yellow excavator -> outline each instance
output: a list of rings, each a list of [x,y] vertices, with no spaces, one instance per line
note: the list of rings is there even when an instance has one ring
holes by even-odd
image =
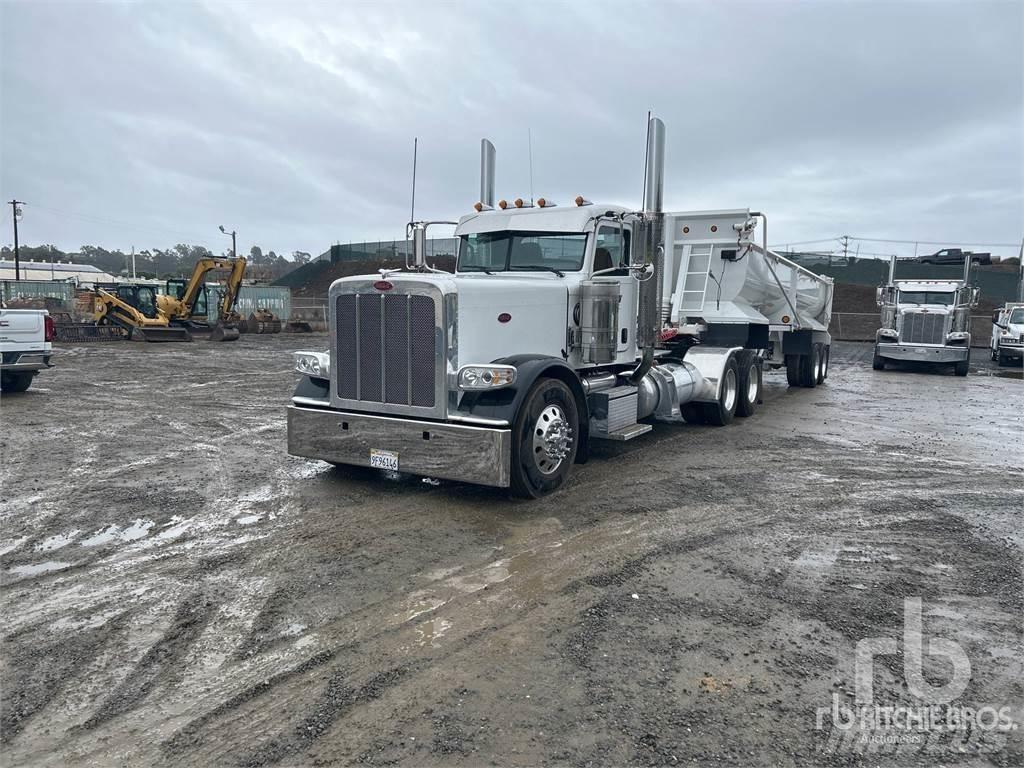
[[[193,333],[209,333],[210,341],[233,341],[239,338],[238,324],[242,318],[234,309],[242,283],[247,263],[245,257],[227,258],[210,257],[198,260],[189,279],[168,279],[165,294],[158,297],[158,308],[160,313],[168,318],[171,325],[181,326]],[[223,288],[218,291],[217,322],[211,327],[207,319],[209,298],[205,277],[213,270],[223,270],[228,272]]]
[[[171,324],[169,317],[158,307],[159,298],[155,286],[144,284],[120,284],[111,286],[96,286],[93,296],[93,321],[98,325],[116,325],[127,329],[129,339],[153,342],[186,342],[193,340],[187,328]]]

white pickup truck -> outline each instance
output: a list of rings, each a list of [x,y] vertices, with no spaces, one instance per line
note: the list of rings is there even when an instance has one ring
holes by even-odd
[[[52,367],[50,360],[54,335],[54,324],[47,310],[0,308],[0,389],[5,393],[26,391],[39,370]]]

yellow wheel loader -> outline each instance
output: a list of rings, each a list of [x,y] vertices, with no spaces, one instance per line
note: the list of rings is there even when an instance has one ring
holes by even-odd
[[[171,324],[168,316],[159,309],[157,290],[150,285],[121,284],[114,286],[95,287],[93,298],[93,321],[98,325],[114,325],[127,329],[129,339],[156,342],[176,341],[183,342],[193,341],[187,328]]]
[[[238,324],[241,318],[234,308],[243,279],[247,262],[245,258],[220,258],[213,257],[200,259],[196,264],[190,278],[167,280],[165,295],[158,296],[159,310],[170,319],[171,324],[186,328],[193,333],[209,333],[210,341],[233,341],[239,338]],[[218,292],[217,321],[212,327],[208,321],[208,307],[209,297],[205,277],[213,270],[224,270],[229,273],[223,287]]]

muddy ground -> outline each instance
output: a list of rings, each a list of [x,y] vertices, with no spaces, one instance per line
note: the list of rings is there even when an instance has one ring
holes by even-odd
[[[817,728],[817,709],[854,702],[854,651],[860,639],[902,637],[905,597],[922,598],[924,637],[958,642],[970,661],[969,682],[954,704],[1008,709],[1017,726],[1024,720],[1024,588],[1022,582],[1024,475],[1024,384],[974,352],[978,367],[967,379],[924,371],[871,371],[869,345],[836,344],[828,383],[814,390],[787,389],[784,374],[770,373],[759,413],[725,428],[666,426],[629,443],[599,448],[562,493],[538,502],[510,501],[498,490],[343,469],[286,456],[284,408],[293,385],[289,350],[326,347],[324,337],[244,337],[237,344],[103,344],[62,348],[29,392],[0,403],[2,457],[0,751],[3,765],[154,765],[163,766],[364,765],[987,764],[1006,766],[1024,763],[1023,730],[957,732],[893,746],[842,742],[829,717]],[[874,703],[911,705],[900,651],[879,658],[874,679]],[[951,678],[950,663],[926,655],[925,675],[936,687]]]

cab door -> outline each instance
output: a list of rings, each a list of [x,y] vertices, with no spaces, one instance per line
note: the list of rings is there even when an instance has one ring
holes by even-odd
[[[635,341],[637,302],[637,281],[629,274],[628,265],[630,263],[632,232],[630,225],[619,226],[608,223],[600,223],[596,232],[591,271],[591,276],[604,280],[609,279],[620,283],[620,297],[616,350],[617,356],[628,356],[630,362],[635,355]]]

